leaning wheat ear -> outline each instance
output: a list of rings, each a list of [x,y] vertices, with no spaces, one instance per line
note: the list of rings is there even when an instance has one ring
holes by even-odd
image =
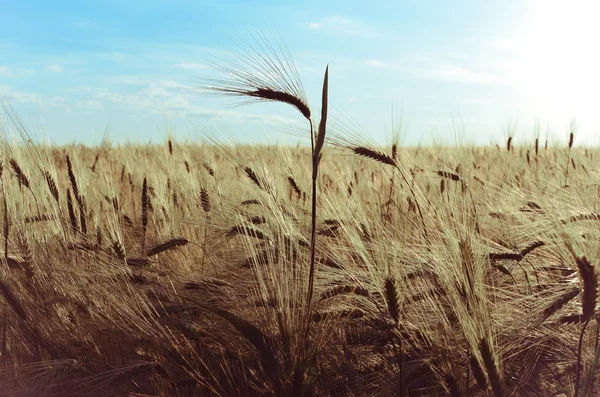
[[[221,59],[219,63],[214,65],[215,69],[228,77],[205,79],[206,84],[199,88],[219,94],[246,98],[251,100],[266,101],[285,103],[294,107],[311,123],[311,113],[301,81],[289,54],[282,43],[276,42],[278,52],[267,39],[262,37],[263,44],[257,43],[256,47],[250,46],[250,50],[243,50],[231,51],[228,59]]]

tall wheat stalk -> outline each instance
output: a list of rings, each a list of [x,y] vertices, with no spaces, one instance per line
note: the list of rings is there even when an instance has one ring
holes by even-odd
[[[279,55],[267,40],[260,48],[265,55],[253,48],[254,53],[243,51],[233,54],[241,64],[224,61],[221,65],[216,65],[218,70],[227,74],[229,78],[217,79],[211,79],[204,88],[217,93],[248,98],[261,101],[279,102],[287,104],[297,109],[309,123],[311,143],[312,173],[311,225],[310,256],[305,315],[304,319],[306,326],[303,337],[304,341],[304,356],[299,359],[299,367],[294,369],[294,378],[303,379],[310,362],[315,361],[308,353],[310,331],[312,320],[312,304],[314,293],[314,284],[317,270],[316,261],[317,201],[317,185],[320,161],[325,140],[327,120],[328,102],[328,66],[325,72],[322,95],[321,117],[318,128],[315,134],[310,110],[297,72],[287,53]],[[245,168],[246,174],[262,189],[262,185],[251,169]]]

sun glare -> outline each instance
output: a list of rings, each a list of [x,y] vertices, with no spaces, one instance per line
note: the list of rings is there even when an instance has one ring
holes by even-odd
[[[600,122],[600,109],[598,105],[600,92],[600,52],[597,47],[600,37],[600,25],[597,18],[600,13],[600,2],[592,1],[546,1],[540,0],[532,7],[530,16],[523,29],[517,46],[519,55],[510,76],[526,108],[550,124],[566,125],[573,116],[591,128]],[[592,137],[589,130],[586,138]]]

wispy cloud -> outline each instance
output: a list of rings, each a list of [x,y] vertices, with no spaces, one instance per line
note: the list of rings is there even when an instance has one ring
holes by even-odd
[[[208,65],[200,63],[182,62],[180,62],[176,64],[175,63],[174,67],[183,69],[200,70],[208,69],[209,67]]]
[[[103,88],[95,89],[95,101],[85,101],[88,105],[92,102],[110,102],[125,106],[135,110],[138,118],[145,114],[165,115],[169,117],[183,117],[222,118],[234,123],[247,123],[276,125],[289,124],[296,125],[296,121],[285,117],[232,111],[205,107],[195,103],[198,98],[190,87],[172,80],[148,81],[141,77],[136,79],[130,76],[128,81],[137,83],[140,87],[135,93],[123,93]]]
[[[8,78],[10,78],[14,77],[14,75],[11,70],[7,67],[3,66],[0,65],[0,76]]]
[[[378,60],[368,60],[364,61],[366,65],[377,68],[385,68],[387,65],[385,63]]]
[[[464,67],[456,66],[443,66],[436,69],[418,69],[413,71],[417,76],[426,79],[457,82],[461,83],[470,84],[497,85],[507,84],[506,78],[501,75],[490,73],[480,72],[476,72]]]
[[[75,102],[75,107],[86,110],[99,110],[103,109],[103,105],[98,101],[94,100],[80,100]]]
[[[310,21],[306,23],[307,28],[312,30],[325,32],[326,33],[336,35],[370,38],[375,38],[381,36],[381,33],[373,26],[360,21],[350,19],[338,16],[329,16],[316,21]]]
[[[63,67],[57,64],[51,64],[53,65],[49,65],[44,68],[48,71],[55,73],[59,73],[63,71]]]
[[[469,60],[466,59],[461,62],[453,62],[440,54],[429,56],[410,56],[402,60],[388,61],[372,59],[364,60],[355,60],[355,63],[359,63],[372,68],[383,69],[387,69],[399,72],[409,73],[421,79],[456,82],[467,84],[492,85],[504,85],[510,83],[509,79],[502,67],[505,64],[491,63],[487,67],[480,71],[476,71],[469,64]]]
[[[40,94],[36,93],[15,90],[8,86],[4,85],[0,85],[0,95],[6,96],[9,101],[14,102],[38,105],[42,108],[61,108],[67,111],[71,111],[71,108],[66,102],[65,98],[57,96],[51,98],[47,98]]]

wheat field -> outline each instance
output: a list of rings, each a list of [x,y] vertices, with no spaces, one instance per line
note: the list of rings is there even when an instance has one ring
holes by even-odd
[[[18,139],[11,139],[10,127],[3,130],[1,179],[2,247],[0,294],[0,396],[10,396],[588,396],[597,393],[600,324],[596,313],[598,280],[595,266],[600,250],[598,149],[573,146],[573,133],[560,145],[535,140],[517,145],[478,147],[401,147],[396,140],[387,147],[371,145],[327,123],[328,75],[326,71],[317,124],[290,63],[274,64],[281,74],[241,73],[208,88],[212,91],[293,106],[306,121],[311,146],[247,146],[221,143],[218,139],[200,145],[166,140],[165,145],[52,146],[28,141],[15,122]]]

